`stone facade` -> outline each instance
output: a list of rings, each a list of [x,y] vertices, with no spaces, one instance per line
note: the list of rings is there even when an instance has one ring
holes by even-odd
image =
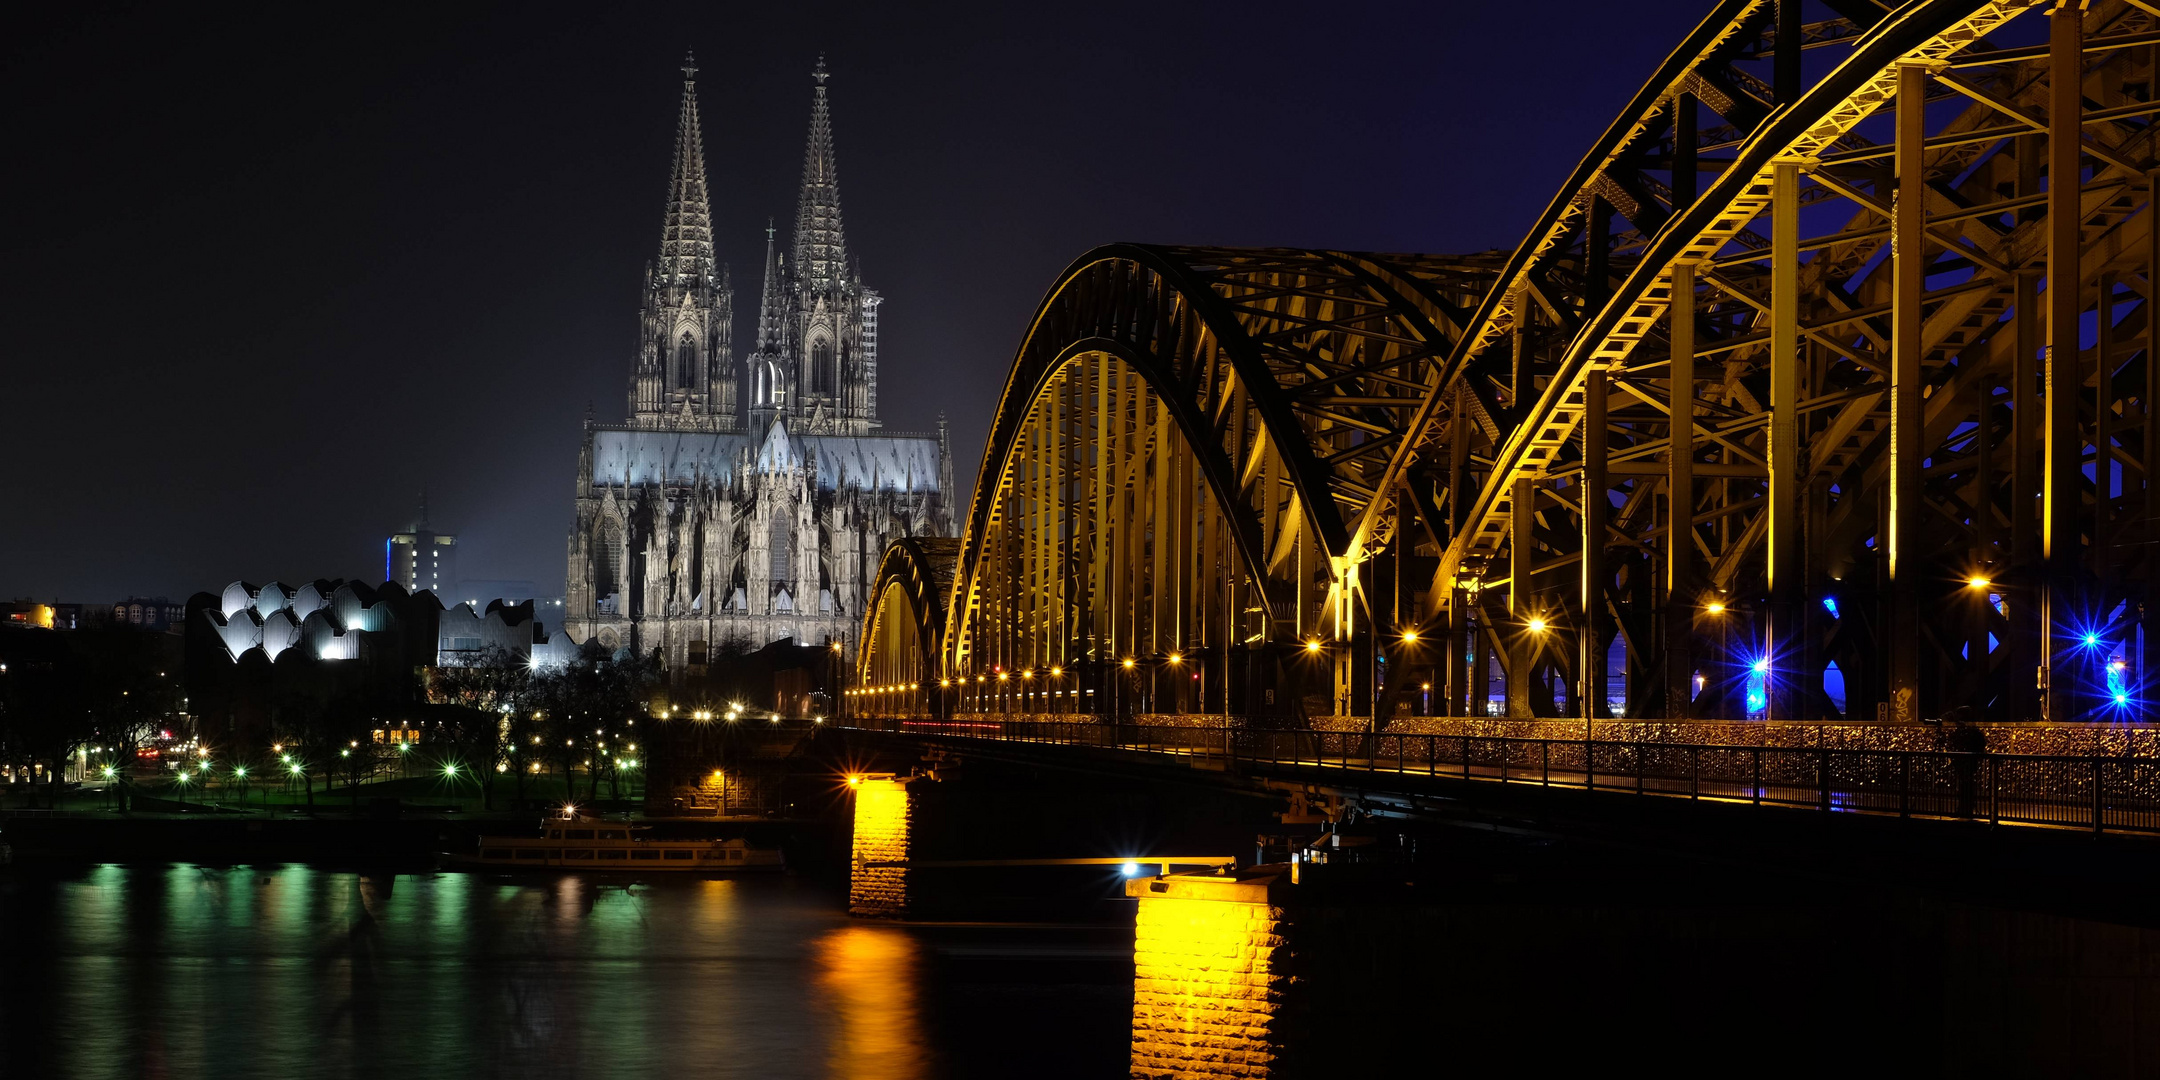
[[[854,805],[849,910],[851,915],[889,918],[905,916],[910,905],[908,867],[866,866],[866,862],[907,860],[910,856],[914,803],[907,779],[871,778],[853,785]]]
[[[663,654],[671,672],[695,674],[715,654],[753,650],[786,637],[805,643],[839,642],[850,653],[884,546],[898,536],[952,536],[952,470],[949,431],[941,418],[935,434],[885,432],[876,413],[877,296],[845,252],[825,70],[820,62],[791,258],[778,252],[770,227],[755,347],[738,360],[731,352],[733,307],[727,273],[716,267],[692,66],[687,66],[659,261],[648,269],[626,424],[587,423],[578,464],[575,518],[568,540],[564,626],[577,641]]]
[[[1135,927],[1131,1076],[1137,1080],[1205,1080],[1275,1076],[1285,1034],[1287,996],[1294,977],[1286,971],[1286,913],[1269,901],[1270,887],[1283,868],[1274,867],[1257,875],[1216,877],[1180,876],[1129,882],[1128,893],[1139,898]]]

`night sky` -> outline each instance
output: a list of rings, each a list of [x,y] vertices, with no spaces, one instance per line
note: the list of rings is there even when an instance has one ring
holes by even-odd
[[[656,256],[685,47],[695,49],[718,254],[735,269],[738,353],[751,342],[766,218],[790,236],[817,55],[828,57],[847,239],[882,307],[880,415],[890,429],[929,430],[941,408],[952,418],[963,501],[1014,348],[1045,287],[1085,249],[1115,241],[1449,252],[1513,246],[1593,139],[1709,6],[1702,0],[1551,5],[1491,3],[988,6],[668,4],[335,9],[340,22],[305,6],[154,5],[15,14],[4,40],[5,199],[0,201],[0,386],[9,492],[0,505],[0,596],[89,602],[217,589],[230,580],[381,579],[383,536],[406,525],[425,486],[437,528],[459,533],[464,577],[528,579],[560,591],[581,417],[623,418],[644,263]]]

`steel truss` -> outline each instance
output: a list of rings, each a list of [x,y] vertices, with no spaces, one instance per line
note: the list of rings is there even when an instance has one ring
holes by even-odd
[[[1993,718],[2140,715],[2144,673],[2160,671],[2160,632],[2145,633],[2156,516],[2147,509],[2160,438],[2149,403],[2160,369],[2145,328],[2160,261],[2152,208],[2160,176],[2160,10],[2139,0],[2072,6],[1920,0],[1900,6],[1727,0],[1687,37],[1597,142],[1512,256],[1490,259],[1123,247],[1091,252],[1059,279],[1030,330],[1001,403],[947,609],[940,678],[970,680],[1057,668],[1088,674],[1018,699],[987,686],[950,708],[1261,711],[1267,699],[1317,709],[1298,651],[1326,656],[1331,712],[1392,714],[1415,683],[1436,712],[1484,713],[1497,666],[1511,715],[1611,715],[1617,685],[1632,716],[1831,717],[1841,681],[1845,716],[1913,719],[1966,706]],[[1170,656],[1203,670],[1165,683]]]
[[[1800,26],[1797,5],[1726,4],[1701,27],[1600,144],[1488,296],[1466,345],[1465,377],[1504,387],[1516,424],[1496,444],[1424,597],[1425,618],[1448,628],[1489,626],[1508,659],[1508,711],[1608,715],[1606,657],[1623,640],[1628,709],[1638,715],[1836,716],[1823,680],[1836,664],[1850,714],[1910,720],[1966,705],[1995,718],[2134,714],[2138,695],[2128,679],[2146,597],[2146,462],[2158,459],[2146,388],[2160,384],[2144,334],[2157,246],[2152,221],[2154,81],[2160,22],[2143,6],[2103,2],[2088,10],[1968,2],[1912,4]],[[1437,417],[1416,438],[1421,449],[1446,441],[1452,420]],[[1780,66],[1779,39],[1803,43]]]
[[[877,697],[866,704],[882,715],[929,713],[941,673],[938,665],[946,595],[950,592],[960,541],[941,537],[903,537],[890,542],[881,559],[857,656],[857,685]]]

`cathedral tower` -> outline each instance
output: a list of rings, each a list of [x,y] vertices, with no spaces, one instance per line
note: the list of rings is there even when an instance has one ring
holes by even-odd
[[[730,282],[716,264],[695,82],[695,59],[685,58],[682,96],[658,262],[648,265],[641,316],[640,349],[630,388],[631,421],[637,427],[727,431],[738,428],[732,337],[732,300]]]
[[[725,270],[717,270],[692,63],[687,60],[659,260],[647,269],[627,423],[585,423],[567,551],[565,627],[574,641],[661,656],[678,684],[703,678],[710,659],[784,639],[851,650],[885,544],[894,537],[954,535],[952,452],[942,423],[936,434],[884,431],[876,415],[877,293],[863,284],[842,229],[827,72],[821,59],[815,71],[810,129],[792,245],[782,246],[768,220],[754,347],[741,358],[747,411],[738,415],[737,370],[730,349],[731,298]]]
[[[875,335],[865,331],[873,323],[878,294],[863,285],[858,269],[848,257],[842,221],[836,154],[827,84],[829,73],[821,57],[813,72],[813,100],[793,242],[792,264],[787,267],[790,296],[789,330],[795,344],[791,378],[795,388],[786,411],[804,421],[806,431],[863,434],[878,426],[871,391],[875,378]]]

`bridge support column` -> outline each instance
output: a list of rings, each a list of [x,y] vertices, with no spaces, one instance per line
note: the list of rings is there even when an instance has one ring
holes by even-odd
[[[1580,518],[1582,531],[1581,596],[1582,614],[1577,634],[1580,645],[1578,666],[1580,714],[1587,719],[1609,716],[1606,699],[1606,652],[1601,632],[1605,603],[1605,531],[1609,505],[1607,490],[1607,376],[1603,367],[1593,367],[1586,379],[1584,388],[1582,501]]]
[[[2079,610],[2081,578],[2079,552],[2083,446],[2078,426],[2078,405],[2083,381],[2079,353],[2079,320],[2082,294],[2080,261],[2082,9],[2067,5],[2051,13],[2047,211],[2047,343],[2045,367],[2041,545],[2043,571],[2040,672],[2042,719],[2061,723],[2077,719],[2077,682],[2083,665],[2074,664],[2086,615]]]
[[[2160,474],[2160,410],[2154,403],[2160,392],[2160,350],[2148,344],[2141,397],[2142,427],[2142,491],[2146,528],[2142,537],[2149,551],[2160,550]],[[2160,593],[2156,593],[2148,571],[2148,582],[2142,591],[2139,618],[2143,634],[2143,650],[2139,662],[2138,720],[2150,719],[2160,684],[2160,627]],[[2160,334],[2160,321],[2150,313],[2160,312],[2160,170],[2148,174],[2148,238],[2146,254],[2147,342]]]
[[[1799,179],[1804,162],[1791,158],[1773,164],[1771,308],[1769,393],[1767,582],[1769,594],[1764,643],[1756,664],[1767,663],[1764,685],[1768,718],[1793,719],[1803,652],[1798,637],[1798,606],[1803,603],[1802,560],[1804,506],[1799,489],[1804,469],[1798,453],[1799,354],[1798,211]]]
[[[1515,481],[1511,495],[1509,610],[1512,623],[1502,628],[1501,639],[1508,643],[1504,653],[1507,713],[1511,717],[1533,716],[1532,675],[1538,658],[1539,636],[1525,632],[1523,623],[1538,614],[1532,582],[1535,557],[1535,515],[1536,485],[1531,479]]]
[[[1289,886],[1287,875],[1278,873],[1255,878],[1184,875],[1128,882],[1127,894],[1138,898],[1135,926],[1131,1076],[1138,1078],[1263,1078],[1283,1075],[1291,984],[1285,936],[1287,915],[1275,895]]]
[[[1470,611],[1469,632],[1471,636],[1470,659],[1467,685],[1468,701],[1467,715],[1481,717],[1488,715],[1490,709],[1492,653],[1489,609],[1485,606],[1481,593],[1475,593],[1469,599]]]
[[[1890,584],[1890,618],[1888,639],[1890,720],[1908,724],[1919,720],[1919,648],[1921,637],[1917,578],[1921,573],[1922,542],[1921,464],[1927,453],[1922,412],[1923,296],[1926,266],[1924,150],[1927,69],[1915,63],[1898,66],[1894,164],[1897,180],[1892,213],[1893,278],[1890,443],[1884,549]]]
[[[911,899],[908,867],[869,865],[877,863],[904,862],[911,857],[914,798],[909,785],[930,782],[922,779],[881,777],[864,779],[852,785],[854,804],[849,913],[856,916],[896,918],[907,914]]]
[[[2035,676],[2046,638],[2038,592],[2039,545],[2035,507],[2039,494],[2038,450],[2043,426],[2038,397],[2041,341],[2040,270],[2031,267],[2018,270],[2014,295],[2016,347],[2011,369],[2010,558],[2009,590],[2006,595],[2007,633],[2005,637],[2005,719],[2030,719],[2033,715]],[[2021,141],[2021,173],[2026,161],[2039,152],[2035,140]],[[2036,193],[2021,186],[2020,195]]]
[[[1694,624],[1697,607],[1693,571],[1695,539],[1694,452],[1692,423],[1695,379],[1694,264],[1685,260],[1674,263],[1671,276],[1669,379],[1667,404],[1670,421],[1667,486],[1668,517],[1665,544],[1665,583],[1664,634],[1667,716],[1678,720],[1692,717],[1694,658]]]

